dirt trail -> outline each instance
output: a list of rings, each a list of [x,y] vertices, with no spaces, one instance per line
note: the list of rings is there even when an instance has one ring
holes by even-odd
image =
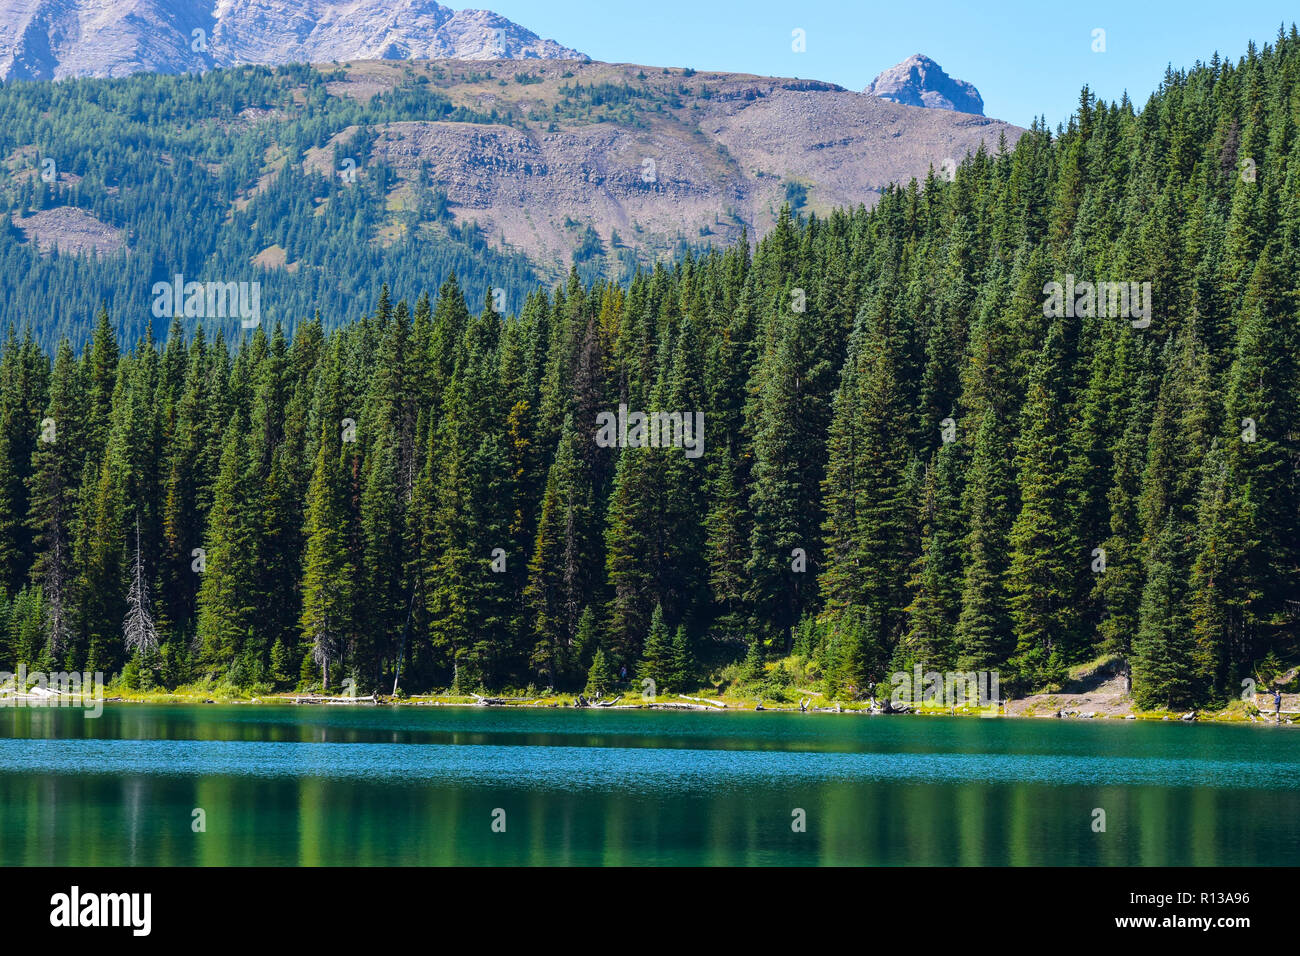
[[[1124,676],[1109,670],[1102,670],[1070,682],[1065,691],[1053,694],[1038,694],[1008,701],[1003,712],[1009,716],[1064,717],[1087,719],[1092,718],[1125,718],[1136,715],[1133,700],[1126,690]],[[1255,694],[1254,702],[1260,713],[1253,720],[1273,721],[1275,708],[1272,691]],[[1284,723],[1300,718],[1300,694],[1282,694],[1282,718]],[[1198,712],[1197,717],[1213,716],[1213,712]]]
[[[1126,693],[1124,677],[1111,674],[1107,679],[1085,690],[1052,694],[1038,694],[1007,702],[1004,712],[1009,716],[1053,716],[1059,711],[1062,715],[1108,717],[1124,717],[1133,713],[1132,698]]]

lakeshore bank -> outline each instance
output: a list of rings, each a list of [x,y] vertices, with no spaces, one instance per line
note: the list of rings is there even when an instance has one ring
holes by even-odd
[[[888,712],[868,701],[828,702],[805,693],[801,699],[809,702],[806,711],[796,702],[733,696],[705,697],[666,694],[653,700],[618,695],[594,702],[578,694],[557,694],[523,697],[436,694],[404,696],[375,695],[343,697],[304,693],[243,695],[213,690],[192,690],[132,692],[116,688],[105,691],[104,705],[159,704],[274,706],[339,706],[454,707],[511,709],[667,710],[726,713],[807,713],[894,717],[954,716],[987,719],[1143,720],[1201,722],[1227,722],[1290,725],[1300,718],[1300,694],[1284,696],[1280,722],[1275,717],[1270,696],[1260,694],[1256,706],[1237,700],[1225,708],[1179,711],[1135,709],[1130,699],[1068,694],[1044,694],[1001,701],[995,711],[991,707],[918,705]],[[22,706],[50,706],[39,701]]]

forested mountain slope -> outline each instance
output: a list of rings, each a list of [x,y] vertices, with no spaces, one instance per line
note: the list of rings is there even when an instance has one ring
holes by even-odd
[[[335,67],[248,67],[183,77],[139,75],[123,79],[8,84],[0,88],[0,208],[10,227],[0,231],[0,317],[33,326],[48,351],[65,333],[79,349],[102,303],[123,340],[135,342],[151,318],[161,333],[172,311],[154,312],[154,284],[174,281],[260,283],[260,319],[291,332],[319,308],[326,329],[356,318],[373,304],[382,284],[411,299],[455,269],[476,309],[491,289],[502,289],[513,311],[538,280],[557,281],[575,264],[584,278],[629,277],[634,267],[770,230],[783,203],[818,211],[873,202],[886,185],[947,168],[981,145],[1013,144],[1021,130],[998,121],[893,104],[823,83],[573,61],[367,62]],[[239,327],[207,317],[209,336]],[[187,312],[187,332],[204,319]]]
[[[1296,468],[1300,182],[1300,39],[1294,31],[1240,58],[1173,72],[1142,110],[1082,93],[1077,114],[1059,135],[1034,127],[1003,152],[979,151],[949,183],[938,177],[888,189],[874,207],[778,222],[753,251],[743,243],[635,275],[627,286],[578,276],[527,297],[515,315],[472,311],[452,278],[431,299],[379,296],[367,318],[327,333],[317,322],[255,330],[240,347],[173,329],[166,342],[116,341],[107,315],[80,357],[65,343],[50,360],[33,340],[11,335],[0,358],[0,581],[8,598],[1,659],[102,670],[173,684],[208,675],[250,687],[356,679],[362,688],[427,687],[581,686],[595,658],[680,689],[747,653],[752,662],[793,652],[830,695],[861,694],[896,668],[989,670],[1020,691],[1057,685],[1065,668],[1108,650],[1130,661],[1141,706],[1185,705],[1233,698],[1264,656],[1294,657],[1300,552]],[[598,417],[620,406],[705,415],[702,455],[671,447],[604,447]],[[127,648],[122,630],[138,565],[158,629]],[[1100,282],[1125,284],[1129,309],[1118,299],[1085,291]]]

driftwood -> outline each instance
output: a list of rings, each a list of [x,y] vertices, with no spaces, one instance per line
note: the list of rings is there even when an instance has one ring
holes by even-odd
[[[592,706],[606,708],[614,706],[621,700],[623,695],[621,694],[609,701],[596,701],[592,702]]]
[[[265,699],[292,700],[294,704],[313,703],[338,704],[358,704],[363,703],[378,704],[378,697],[374,694],[363,697],[343,697],[323,695],[303,694],[295,695],[270,695]]]
[[[29,687],[23,692],[18,692],[12,682],[0,687],[0,697],[16,701],[25,701],[29,700],[48,701],[65,699],[72,700],[80,700],[89,697],[93,697],[93,690],[83,689],[77,692],[67,691],[57,691],[35,685]]]
[[[533,704],[540,703],[541,699],[537,699],[528,697],[486,697],[471,692],[469,696],[475,698],[476,705],[485,706],[502,706],[520,702]]]
[[[708,705],[720,709],[725,709],[727,705],[723,702],[710,700],[702,698],[692,697],[682,694],[678,694],[678,696],[686,700]]]

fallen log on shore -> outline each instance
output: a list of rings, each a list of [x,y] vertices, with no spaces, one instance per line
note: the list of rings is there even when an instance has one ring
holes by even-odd
[[[661,702],[658,701],[645,704],[646,708],[655,709],[679,709],[703,711],[709,711],[715,709],[700,704],[673,702]]]
[[[336,704],[358,704],[363,703],[378,704],[378,697],[374,694],[362,697],[355,697],[302,694],[294,695],[268,695],[267,699],[291,700],[294,704],[313,703]]]
[[[678,696],[686,700],[708,705],[720,709],[725,709],[727,705],[725,702],[693,697],[679,693]]]
[[[63,696],[74,697],[82,696],[82,694],[65,693],[34,685],[21,692],[9,686],[0,689],[0,696],[10,697],[25,700],[37,699],[46,700]]]

